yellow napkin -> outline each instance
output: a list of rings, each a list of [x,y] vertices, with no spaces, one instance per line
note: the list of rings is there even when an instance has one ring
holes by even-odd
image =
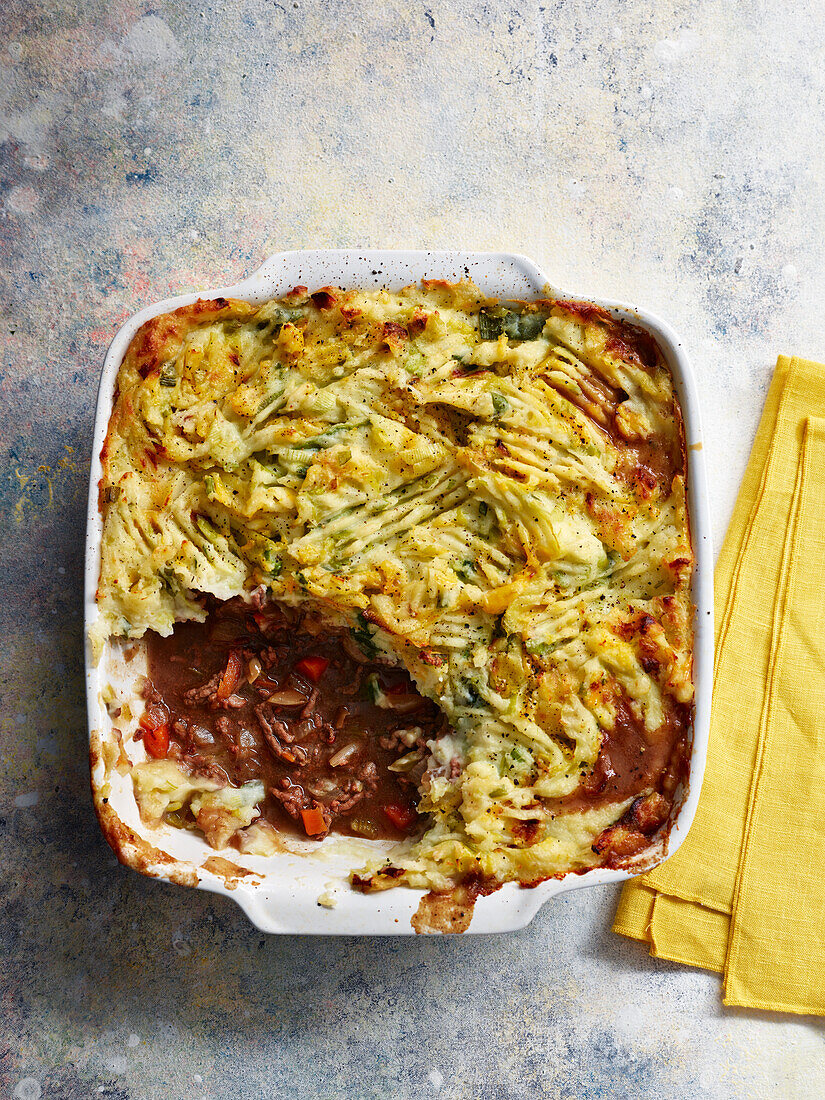
[[[682,847],[665,864],[625,886],[614,923],[614,931],[650,943],[650,954],[723,973],[725,1004],[825,1015],[825,385],[825,365],[780,356],[715,576],[716,623],[714,693],[707,767],[696,819]]]

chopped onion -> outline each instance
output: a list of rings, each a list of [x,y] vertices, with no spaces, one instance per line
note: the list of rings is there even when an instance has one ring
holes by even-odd
[[[393,763],[388,766],[388,770],[393,772],[400,773],[406,772],[413,768],[421,759],[421,750],[415,750],[399,758]]]
[[[248,674],[247,679],[250,684],[254,683],[261,674],[262,670],[261,662],[255,656],[248,661]]]
[[[289,707],[304,706],[307,702],[306,696],[295,690],[291,689],[285,689],[271,693],[268,697],[269,701],[277,705]]]
[[[212,732],[208,729],[199,725],[192,725],[190,728],[190,737],[199,747],[210,747],[215,745],[215,738]]]
[[[359,742],[351,742],[344,746],[329,758],[328,764],[332,767],[338,767],[350,759],[360,751],[361,746]]]

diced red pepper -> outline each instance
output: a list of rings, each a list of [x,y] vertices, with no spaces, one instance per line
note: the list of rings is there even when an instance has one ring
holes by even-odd
[[[239,655],[234,651],[230,651],[226,667],[217,690],[217,695],[218,699],[223,700],[229,697],[234,691],[239,682],[243,666]]]
[[[316,806],[301,810],[301,815],[306,833],[311,836],[326,833],[328,830],[328,825],[320,808]]]
[[[417,818],[417,813],[411,806],[398,804],[388,804],[382,807],[384,813],[387,817],[399,830],[407,831]]]
[[[295,666],[295,670],[309,678],[313,683],[317,683],[321,678],[329,665],[329,660],[320,656],[308,656],[298,661]]]

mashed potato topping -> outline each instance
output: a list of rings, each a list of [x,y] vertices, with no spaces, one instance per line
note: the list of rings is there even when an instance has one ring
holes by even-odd
[[[147,322],[134,338],[121,367],[104,453],[100,498],[104,527],[95,644],[111,636],[169,635],[176,621],[205,618],[204,595],[224,600],[262,590],[281,604],[306,607],[349,635],[366,657],[405,667],[423,695],[437,702],[451,730],[432,742],[420,788],[423,837],[396,859],[362,870],[355,883],[366,890],[403,883],[442,891],[474,875],[492,886],[512,879],[524,883],[633,857],[666,825],[686,746],[693,701],[690,584],[694,562],[686,513],[683,435],[670,372],[651,337],[588,303],[550,300],[502,305],[468,282],[427,281],[399,292],[297,288],[284,298],[259,305],[221,299],[200,302]]]

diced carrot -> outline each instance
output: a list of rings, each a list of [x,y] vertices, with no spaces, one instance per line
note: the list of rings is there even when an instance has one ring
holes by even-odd
[[[396,804],[388,804],[382,807],[384,813],[387,817],[399,830],[405,831],[417,820],[417,812],[411,807],[406,805]]]
[[[156,728],[150,729],[144,729],[143,740],[147,753],[154,758],[165,758],[168,753],[170,743],[169,730],[168,725],[163,725]]]
[[[312,682],[317,683],[321,678],[329,665],[329,660],[320,656],[308,656],[298,661],[295,666],[296,671],[308,677]]]
[[[217,691],[217,697],[222,700],[228,698],[234,691],[240,679],[242,668],[242,662],[239,655],[233,650],[229,654],[227,665]]]
[[[154,704],[150,704],[139,718],[139,724],[143,730],[151,731],[167,724],[168,720],[168,713],[165,708]]]
[[[328,825],[320,808],[314,805],[313,807],[301,810],[301,815],[306,833],[311,836],[326,833],[328,829]]]

